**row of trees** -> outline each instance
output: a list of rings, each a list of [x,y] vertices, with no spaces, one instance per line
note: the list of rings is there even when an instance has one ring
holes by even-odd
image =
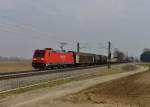
[[[0,61],[9,61],[20,60],[20,58],[16,57],[4,57],[0,56]]]
[[[135,62],[139,62],[139,59],[134,57],[130,57],[123,52],[117,49],[116,48],[113,54],[114,58],[118,60],[116,61],[123,62],[121,61]],[[140,57],[140,61],[145,62],[150,62],[150,48],[145,48],[143,51],[143,52]]]
[[[134,58],[135,57],[130,57],[123,52],[117,49],[115,49],[113,54],[113,58],[117,60],[117,62],[134,62],[135,60],[139,60]]]
[[[126,61],[131,62],[139,62],[139,59],[134,57],[130,57],[123,52],[117,49],[115,49],[113,54],[113,58],[117,59],[118,62]],[[145,62],[150,62],[150,48],[145,48],[143,51],[143,52],[140,57],[140,61]]]

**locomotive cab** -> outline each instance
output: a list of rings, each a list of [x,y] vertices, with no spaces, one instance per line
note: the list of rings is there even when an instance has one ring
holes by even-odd
[[[39,70],[44,69],[42,70],[46,69],[47,63],[47,53],[51,54],[50,53],[50,49],[45,48],[47,49],[43,50],[35,50],[33,57],[32,64],[33,68],[36,69],[41,69]]]

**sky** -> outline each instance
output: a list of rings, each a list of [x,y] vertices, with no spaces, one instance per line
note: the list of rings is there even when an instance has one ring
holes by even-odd
[[[26,58],[31,58],[34,50],[37,49],[48,48],[52,48],[58,50],[61,42],[67,42],[67,44],[64,48],[67,50],[75,50],[77,42],[81,42],[82,51],[100,54],[107,54],[107,42],[110,41],[112,42],[112,49],[117,48],[124,52],[134,56],[139,56],[142,52],[144,48],[149,48],[150,44],[150,16],[149,12],[150,8],[150,0],[0,0],[0,56],[16,56]]]

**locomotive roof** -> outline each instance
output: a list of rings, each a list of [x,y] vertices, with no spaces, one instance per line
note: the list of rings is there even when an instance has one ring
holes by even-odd
[[[70,52],[75,53],[81,55],[94,55],[92,56],[97,55],[108,57],[106,55],[98,54],[88,53],[84,52],[80,52],[78,53],[73,51],[69,51],[67,52],[66,50],[66,52],[55,50],[54,50],[51,48],[47,48],[43,49],[38,49],[35,51],[39,51],[52,50],[54,52],[59,52],[66,53]]]

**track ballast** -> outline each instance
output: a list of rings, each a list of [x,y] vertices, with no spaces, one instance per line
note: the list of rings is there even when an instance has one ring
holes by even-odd
[[[103,67],[107,65],[95,65],[93,66],[79,67],[66,68],[62,69],[54,69],[50,70],[38,71],[37,70],[29,71],[13,72],[5,73],[0,73],[0,80],[4,80],[18,78],[26,77],[38,75],[42,75],[47,74],[54,73],[58,72],[56,73],[61,72],[66,72],[75,70],[79,70],[91,68],[98,67]]]

